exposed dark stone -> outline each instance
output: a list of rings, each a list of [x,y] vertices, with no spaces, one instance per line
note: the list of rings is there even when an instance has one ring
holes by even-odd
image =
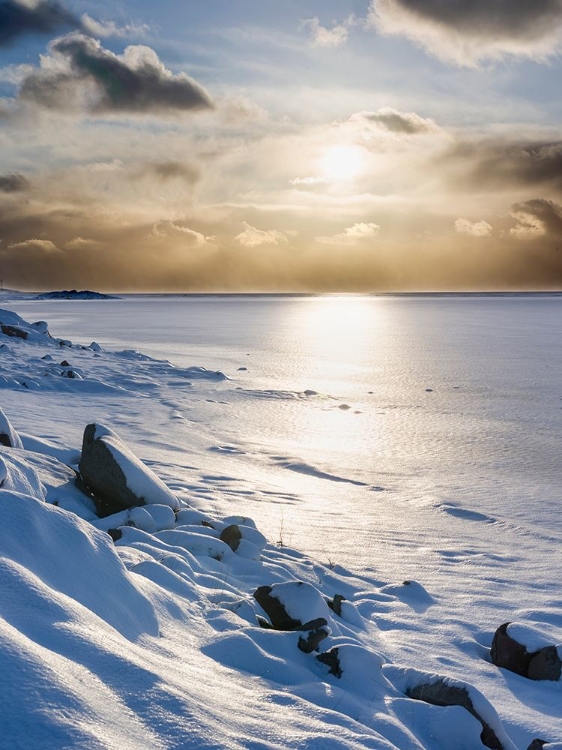
[[[125,474],[115,460],[108,446],[99,439],[88,443],[87,448],[82,450],[79,466],[82,481],[90,492],[96,503],[98,514],[101,518],[135,506],[143,504],[127,486]],[[86,434],[83,441],[86,446]]]
[[[10,337],[15,337],[20,338],[26,340],[28,337],[28,332],[16,326],[1,324],[1,329],[4,334]]]
[[[98,514],[103,517],[113,514],[125,509],[154,503],[167,505],[175,511],[179,506],[178,500],[154,472],[137,458],[117,435],[103,425],[91,424],[85,428],[81,455],[79,463],[79,469],[82,481],[91,493],[98,506]],[[131,477],[132,489],[127,483]]]
[[[66,360],[63,360],[60,364],[60,366],[65,367],[70,367],[70,363]]]
[[[264,618],[259,615],[257,615],[257,620],[260,627],[264,629],[274,629],[271,623]]]
[[[547,741],[546,741],[539,739],[534,739],[528,747],[527,750],[542,750],[543,747],[548,744]]]
[[[107,532],[114,542],[115,542],[121,539],[123,534],[121,529],[109,529],[108,532]]]
[[[562,663],[558,655],[557,647],[553,646],[547,646],[538,651],[532,657],[529,665],[528,674],[529,679],[536,680],[545,680],[556,681],[560,679],[562,672]]]
[[[330,632],[327,627],[327,621],[323,618],[318,618],[295,629],[298,631],[308,631],[308,635],[305,637],[301,636],[298,641],[298,648],[305,653],[311,653],[317,650],[320,643],[329,636]]]
[[[342,671],[339,659],[339,650],[337,646],[315,657],[317,660],[329,667],[329,673],[340,679],[344,671]]]
[[[510,623],[503,623],[497,630],[494,636],[491,648],[491,657],[493,664],[501,668],[507,669],[524,677],[528,676],[528,672],[531,656],[524,647],[508,635],[507,628]]]
[[[483,728],[480,737],[483,745],[494,750],[504,750],[503,746],[493,730],[475,710],[467,688],[447,684],[443,679],[432,683],[419,685],[408,690],[406,694],[413,699],[423,701],[430,704],[440,706],[450,706],[457,705],[463,707],[479,721]]]
[[[499,667],[505,668],[522,676],[536,681],[543,680],[558,681],[562,675],[562,662],[555,646],[547,646],[535,652],[528,653],[524,645],[519,643],[508,634],[507,629],[510,623],[505,623],[499,627],[494,636],[491,651],[492,662]]]
[[[238,548],[242,537],[242,533],[238,525],[232,524],[224,529],[221,533],[219,538],[229,546],[235,553]]]
[[[4,446],[5,447],[14,447],[11,445],[10,436],[5,433],[0,433],[0,445]]]
[[[271,586],[260,586],[254,593],[254,597],[269,617],[275,630],[292,630],[302,625],[301,621],[291,618],[286,611],[284,607],[278,599],[271,595]]]
[[[342,602],[346,600],[346,598],[340,594],[336,594],[332,600],[327,600],[328,607],[338,616],[341,617],[341,608]]]

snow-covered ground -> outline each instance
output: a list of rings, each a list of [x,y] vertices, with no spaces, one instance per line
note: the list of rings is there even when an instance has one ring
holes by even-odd
[[[562,298],[138,298],[92,302],[6,300],[0,322],[30,331],[29,339],[0,334],[0,405],[22,439],[24,449],[3,449],[4,475],[0,559],[2,566],[2,721],[5,747],[237,747],[480,748],[483,725],[465,708],[436,706],[407,696],[446,677],[448,686],[465,686],[475,708],[504,748],[527,748],[533,738],[562,742],[562,682],[533,681],[492,665],[489,651],[496,628],[507,621],[534,643],[562,644],[562,515],[559,449]],[[156,473],[183,507],[172,527],[157,531],[144,518],[113,542],[61,463],[76,469],[85,426],[93,421],[111,428]],[[321,653],[337,654],[338,669],[297,648],[302,633],[262,629],[255,615],[266,616],[251,594],[259,587],[301,581],[308,586],[277,591],[300,622],[324,617],[331,634],[318,645]],[[226,519],[239,521],[245,542],[234,552],[217,538]],[[47,320],[54,339],[12,317],[17,312],[28,321]],[[337,593],[346,597],[339,616],[326,605]],[[250,517],[270,542],[256,554],[256,534]]]

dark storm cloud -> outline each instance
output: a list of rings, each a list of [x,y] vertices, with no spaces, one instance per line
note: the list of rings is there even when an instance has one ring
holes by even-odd
[[[511,188],[530,187],[542,185],[562,191],[562,142],[518,143],[499,141],[461,142],[445,154],[444,161],[459,167],[459,173],[454,179],[477,190],[484,188],[504,187]]]
[[[559,30],[562,24],[562,0],[371,0],[370,22],[384,32],[404,35],[420,43],[438,57],[449,59],[461,64],[473,64],[481,59],[500,57],[504,54],[518,54],[540,57],[553,52],[560,44]]]
[[[83,107],[88,111],[101,114],[120,113],[142,114],[147,113],[166,113],[212,109],[213,104],[207,92],[196,82],[184,73],[174,74],[166,68],[152,49],[144,46],[129,46],[123,55],[119,56],[101,46],[100,42],[76,32],[56,40],[49,45],[50,53],[60,66],[39,68],[24,79],[20,92],[21,99],[50,109],[62,111]]]
[[[79,22],[74,15],[58,3],[47,0],[41,0],[35,4],[20,2],[16,0],[5,0],[0,3],[0,47],[8,46],[18,38],[28,33],[43,34],[48,34],[69,26],[78,26]]]
[[[374,6],[384,9],[401,8],[418,17],[455,30],[472,34],[477,33],[487,36],[509,36],[517,38],[531,39],[550,30],[552,22],[559,22],[562,14],[562,3],[558,0],[387,0]]]
[[[0,175],[0,192],[7,193],[14,193],[26,191],[30,187],[30,183],[23,175],[15,173],[10,174]]]

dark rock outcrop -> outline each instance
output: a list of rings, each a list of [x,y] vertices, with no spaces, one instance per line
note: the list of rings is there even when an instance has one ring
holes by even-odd
[[[298,631],[308,632],[307,637],[301,636],[298,641],[298,648],[303,652],[309,654],[318,649],[320,643],[330,635],[330,631],[327,625],[327,621],[323,618],[318,618],[295,629]]]
[[[238,548],[242,539],[242,533],[238,525],[232,524],[223,529],[219,538],[224,542],[235,552]]]
[[[562,675],[562,663],[557,648],[553,645],[546,646],[533,652],[529,652],[524,645],[515,640],[508,632],[508,628],[511,623],[504,623],[497,630],[494,636],[491,649],[491,659],[496,666],[506,669],[527,678],[538,681],[542,680],[557,681]]]
[[[100,425],[90,424],[85,429],[79,468],[81,480],[96,502],[99,515],[104,517],[128,508],[154,503],[167,505],[177,510],[179,506],[177,499],[158,477],[133,454],[114,432]]]
[[[329,673],[333,675],[337,678],[341,678],[343,671],[340,664],[339,655],[339,647],[335,647],[323,653],[319,654],[316,658],[319,662],[325,665],[329,668]]]
[[[28,337],[28,333],[23,329],[16,326],[11,325],[1,324],[1,332],[10,337],[19,338],[26,340]]]
[[[254,593],[254,597],[269,617],[274,629],[279,630],[293,630],[302,625],[302,622],[289,616],[284,606],[276,597],[271,595],[272,590],[271,586],[260,586]]]
[[[332,600],[326,600],[328,606],[337,616],[341,617],[342,609],[342,602],[346,600],[345,596],[336,593]]]
[[[480,722],[482,726],[481,740],[483,745],[494,750],[503,750],[503,745],[493,730],[478,713],[475,709],[467,688],[449,684],[446,680],[438,680],[431,683],[422,684],[409,689],[406,693],[410,698],[439,706],[460,706],[464,708]]]

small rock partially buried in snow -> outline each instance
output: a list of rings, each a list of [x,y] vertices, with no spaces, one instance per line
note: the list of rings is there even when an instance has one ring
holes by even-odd
[[[91,492],[97,504],[100,515],[107,516],[127,508],[151,504],[166,505],[173,510],[179,510],[179,501],[160,479],[132,453],[119,437],[108,428],[95,424],[90,424],[85,429],[79,469],[83,482]]]

